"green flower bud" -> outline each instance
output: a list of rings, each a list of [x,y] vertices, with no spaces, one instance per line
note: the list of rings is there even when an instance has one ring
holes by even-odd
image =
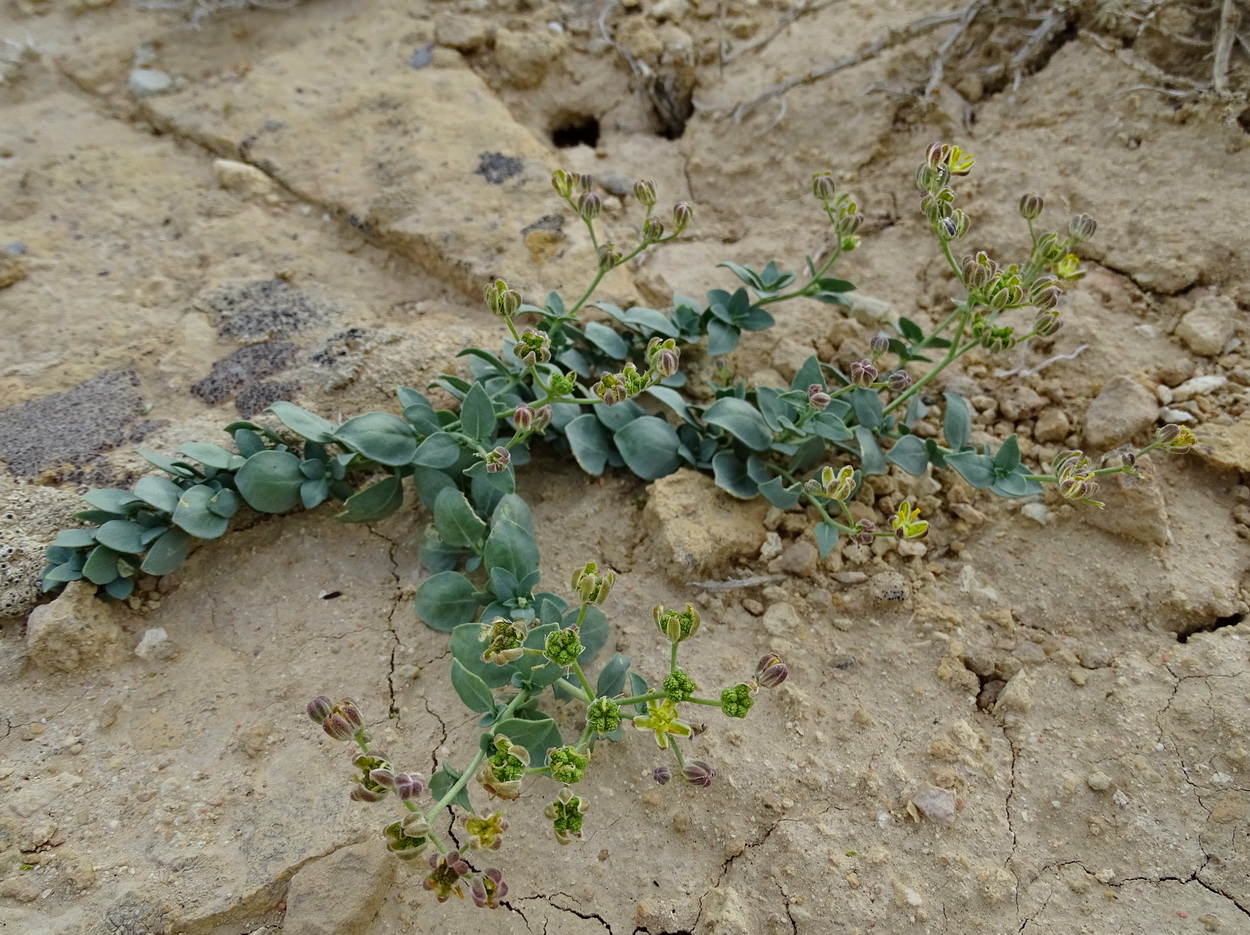
[[[721,694],[721,707],[726,716],[736,718],[745,718],[750,709],[754,703],[750,688],[747,684],[743,683],[724,689]]]
[[[570,198],[579,181],[580,177],[577,173],[571,172],[562,169],[558,169],[553,172],[552,179],[552,183],[554,188],[560,196],[566,200]]]
[[[525,628],[514,621],[501,617],[495,617],[491,623],[482,625],[480,640],[488,644],[481,658],[497,665],[505,665],[523,656],[523,645],[526,634]]]
[[[1082,213],[1074,216],[1069,223],[1069,234],[1074,246],[1091,238],[1096,231],[1097,227],[1096,221],[1088,215]]]
[[[680,354],[674,339],[662,339],[658,337],[652,337],[648,345],[646,353],[650,371],[655,373],[658,378],[665,379],[677,373],[680,363]]]
[[[597,181],[594,175],[590,174],[584,174],[579,177],[579,186],[582,192],[590,192],[595,188]]]
[[[589,761],[588,755],[578,753],[574,747],[570,746],[548,750],[548,765],[551,770],[552,778],[561,783],[568,784],[578,783],[583,778],[586,767]]]
[[[836,193],[836,186],[831,174],[826,171],[812,175],[811,189],[814,196],[823,203],[828,204],[834,200]]]
[[[428,830],[428,824],[425,825],[425,832],[419,834],[414,831],[405,828],[408,818],[403,821],[397,821],[387,826],[384,830],[384,835],[387,840],[387,850],[399,858],[405,860],[410,860],[420,856],[425,852],[429,845]],[[409,818],[421,818],[417,814]]]
[[[642,238],[645,243],[650,244],[660,241],[665,235],[665,228],[663,223],[657,219],[649,216],[644,222],[642,228]]]
[[[1057,333],[1062,324],[1059,314],[1051,309],[1038,312],[1034,319],[1032,329],[1037,336],[1044,337],[1049,337]]]
[[[592,221],[600,215],[602,207],[602,200],[594,192],[583,192],[576,198],[576,208],[579,215],[583,220],[588,222]]]
[[[597,249],[597,259],[600,270],[605,271],[611,270],[620,263],[622,256],[612,243],[604,243]]]
[[[504,318],[510,318],[515,315],[521,304],[521,296],[516,292],[508,288],[502,278],[486,285],[484,289],[484,296],[487,305],[492,314]]]
[[[559,844],[565,845],[582,836],[583,816],[589,807],[584,799],[574,795],[567,785],[555,801],[545,809],[544,814],[552,822],[554,834]]]
[[[577,388],[577,375],[571,371],[565,374],[554,374],[549,378],[548,385],[548,389],[551,394],[558,398],[571,395]]]
[[[587,722],[593,732],[603,735],[611,734],[620,727],[622,719],[620,708],[617,704],[606,697],[600,697],[593,701],[587,708]]]
[[[513,352],[523,365],[528,367],[548,362],[551,356],[549,335],[544,331],[532,329],[528,329],[520,335],[520,339],[513,347]]]
[[[673,643],[678,643],[690,638],[698,629],[700,622],[700,616],[698,612],[691,604],[687,603],[683,611],[667,611],[661,606],[657,605],[653,611],[653,617],[659,630]]]
[[[689,204],[685,202],[680,202],[674,206],[673,213],[673,218],[675,231],[679,233],[686,229],[692,218],[692,210]]]
[[[694,679],[678,668],[664,679],[663,688],[667,699],[676,704],[683,702],[694,694],[697,689]]]
[[[590,604],[601,605],[610,593],[615,581],[615,572],[609,571],[601,576],[598,571],[598,566],[596,562],[588,562],[583,568],[573,574],[572,588],[580,596],[582,604]]]
[[[580,641],[578,627],[571,627],[567,629],[558,629],[547,636],[544,645],[544,655],[555,664],[562,667],[572,666],[580,657],[583,647]]]
[[[1028,220],[1033,220],[1040,216],[1043,210],[1044,205],[1044,201],[1041,195],[1034,193],[1025,194],[1020,200],[1019,205],[1019,211],[1022,217]]]
[[[462,821],[467,833],[467,843],[470,849],[495,850],[501,846],[503,833],[507,830],[508,822],[502,818],[501,812],[498,811],[484,818],[470,815],[462,817]]]

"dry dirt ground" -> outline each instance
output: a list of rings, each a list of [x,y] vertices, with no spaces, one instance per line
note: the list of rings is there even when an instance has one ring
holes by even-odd
[[[1250,153],[1245,40],[1231,39],[1221,91],[1206,93],[1220,45],[1213,23],[1239,4],[1054,4],[1055,21],[986,3],[964,33],[938,0],[630,0],[313,0],[291,9],[135,9],[118,0],[7,0],[0,12],[0,447],[5,621],[0,640],[0,931],[15,935],[467,932],[758,935],[778,933],[1250,933],[1250,520],[1248,398]],[[1148,460],[1142,481],[1106,485],[1107,510],[984,498],[952,476],[875,478],[856,509],[886,511],[905,493],[920,501],[934,529],[918,548],[840,549],[817,561],[807,518],[730,501],[699,477],[589,479],[551,455],[523,474],[550,583],[592,558],[617,569],[614,645],[652,677],[666,666],[649,608],[695,600],[705,616],[690,669],[708,686],[741,680],[769,647],[791,659],[792,677],[740,723],[714,718],[696,748],[720,773],[710,790],[650,781],[661,752],[642,734],[595,754],[585,839],[559,849],[540,813],[556,787],[538,781],[508,810],[509,840],[494,859],[511,885],[506,907],[489,916],[427,898],[417,869],[386,859],[379,832],[392,812],[350,801],[343,752],[301,713],[319,692],[360,699],[381,748],[408,770],[467,760],[478,733],[448,685],[446,640],[414,619],[418,507],[368,529],[335,524],[331,510],[246,523],[119,608],[71,592],[50,606],[73,629],[59,647],[29,648],[24,617],[41,550],[86,487],[131,482],[146,469],[135,451],[220,438],[220,426],[285,397],[330,417],[392,407],[395,384],[424,385],[471,343],[496,347],[500,330],[476,297],[485,278],[502,274],[530,298],[583,285],[591,253],[583,235],[561,217],[546,179],[557,165],[596,173],[608,194],[641,175],[658,179],[662,202],[691,201],[693,233],[604,285],[615,302],[659,303],[728,282],[716,261],[799,263],[824,237],[806,179],[828,167],[865,207],[864,245],[838,268],[864,295],[852,316],[795,306],[730,360],[734,372],[758,381],[786,379],[812,350],[841,363],[859,357],[881,317],[943,318],[954,288],[916,208],[913,167],[934,138],[965,144],[979,159],[965,191],[972,246],[1007,255],[1023,240],[1015,202],[1025,190],[1044,191],[1052,224],[1085,210],[1101,224],[1051,345],[969,363],[944,384],[972,398],[981,439],[1019,432],[1026,458],[1039,465],[1068,445],[1103,453],[1149,436],[1159,419],[1186,419],[1201,438],[1192,455]],[[740,109],[778,84],[849,56],[850,66]],[[771,584],[714,592],[689,582],[773,574]],[[913,806],[953,792],[953,822],[935,824]],[[627,236],[629,216],[610,196],[605,220]],[[1082,347],[1032,375],[1000,375]]]

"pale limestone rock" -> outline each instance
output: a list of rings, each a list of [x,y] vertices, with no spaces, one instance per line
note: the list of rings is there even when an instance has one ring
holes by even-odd
[[[1158,414],[1158,403],[1150,392],[1128,377],[1118,376],[1107,382],[1087,410],[1084,439],[1091,448],[1105,450],[1127,442],[1153,424]]]
[[[563,37],[546,30],[517,30],[502,28],[496,31],[495,42],[496,61],[517,88],[526,89],[537,87],[546,76],[549,66],[563,54],[566,44]]]
[[[386,852],[379,839],[339,849],[327,857],[307,863],[291,878],[286,897],[287,907],[284,928],[302,935],[337,935],[364,930],[374,918],[381,907],[398,862]]]
[[[1121,474],[1099,477],[1099,488],[1094,498],[1105,503],[1105,508],[1082,511],[1081,516],[1091,525],[1127,539],[1149,544],[1164,545],[1171,541],[1170,527],[1164,497],[1153,474],[1137,478]]]
[[[1044,409],[1037,418],[1033,431],[1034,439],[1041,443],[1061,442],[1068,435],[1071,429],[1070,421],[1067,415],[1063,410],[1056,407]]]
[[[57,600],[32,611],[27,623],[27,649],[32,662],[40,669],[50,672],[69,672],[85,666],[108,665],[115,660],[123,632],[119,621],[122,605],[116,602],[108,603],[96,598],[96,586],[86,581],[70,582]]]
[[[277,194],[277,187],[271,178],[259,169],[246,163],[224,159],[216,159],[213,163],[214,174],[220,187],[246,199],[261,199]]]
[[[1189,312],[1185,314],[1175,331],[1175,335],[1195,354],[1211,357],[1218,356],[1234,333],[1238,309],[1231,297],[1206,295],[1199,298]]]
[[[647,528],[652,530],[647,547],[657,549],[656,558],[675,578],[682,581],[714,576],[732,561],[757,555],[765,538],[763,519],[768,506],[763,498],[745,502],[733,498],[716,486],[711,478],[690,469],[683,469],[671,475],[657,480],[649,487],[645,516]]]

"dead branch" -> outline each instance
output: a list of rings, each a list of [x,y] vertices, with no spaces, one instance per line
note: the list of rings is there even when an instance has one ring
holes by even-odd
[[[958,23],[944,41],[937,51],[930,78],[925,88],[924,94],[925,98],[931,98],[943,82],[945,62],[956,41],[964,34],[984,8],[984,0],[974,0],[965,9]]]
[[[739,124],[745,116],[763,103],[785,94],[794,87],[811,85],[832,74],[867,61],[884,51],[899,45],[948,23],[957,22],[966,14],[964,9],[938,14],[919,19],[899,29],[892,29],[857,52],[824,66],[814,69],[779,84],[753,99],[742,103],[734,111],[734,121]]]
[[[1232,50],[1241,18],[1241,14],[1233,0],[1223,0],[1218,31],[1214,48],[1213,85],[1216,92],[1222,94],[1228,92],[1228,69]]]
[[[801,17],[809,13],[817,12],[844,0],[809,0],[782,16],[773,30],[762,38],[736,50],[731,54],[722,57],[722,64],[727,64],[740,57],[763,48]]]

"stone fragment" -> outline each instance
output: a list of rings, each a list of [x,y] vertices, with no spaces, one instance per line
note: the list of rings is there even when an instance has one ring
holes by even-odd
[[[268,196],[277,195],[277,187],[272,179],[256,167],[242,162],[224,159],[216,159],[213,163],[213,171],[218,183],[221,187],[243,198],[262,200]]]
[[[135,98],[144,98],[168,93],[174,89],[174,82],[172,77],[166,73],[156,69],[139,67],[132,70],[128,78],[127,85],[130,92]]]
[[[471,53],[477,51],[487,45],[490,39],[490,32],[486,21],[478,18],[464,15],[447,14],[439,16],[435,22],[435,39],[439,45],[455,49],[462,52]]]
[[[1209,395],[1227,384],[1228,380],[1224,375],[1213,374],[1193,377],[1185,381],[1173,389],[1173,401],[1178,402],[1183,402],[1199,396]]]
[[[173,645],[169,640],[167,632],[164,628],[151,628],[146,631],[134,651],[135,655],[144,659],[167,660],[176,656],[176,651]]]
[[[676,579],[683,581],[712,576],[734,560],[757,555],[764,540],[763,518],[768,506],[763,498],[745,502],[733,498],[716,486],[711,478],[690,469],[683,469],[651,483],[643,518],[650,533],[645,546]]]
[[[1096,398],[1091,402],[1087,411],[1084,435],[1085,442],[1094,449],[1105,450],[1126,443],[1153,424],[1158,414],[1158,403],[1150,392],[1128,377],[1118,376],[1106,383]]]
[[[1070,431],[1071,427],[1070,421],[1067,415],[1061,408],[1054,407],[1044,409],[1037,418],[1033,431],[1034,439],[1041,443],[1059,442],[1066,438]]]
[[[818,552],[816,547],[810,542],[805,539],[798,539],[785,548],[781,555],[769,564],[768,569],[770,573],[783,573],[801,576],[808,576],[815,572],[818,561]]]
[[[1196,454],[1219,467],[1230,468],[1243,472],[1250,472],[1250,420],[1243,419],[1230,425],[1220,425],[1209,423],[1194,430],[1197,441],[1193,449]]]
[[[122,636],[122,629],[119,620],[121,604],[107,603],[96,598],[96,586],[85,581],[70,582],[57,600],[32,611],[27,623],[27,649],[32,663],[46,672],[69,672],[88,665],[108,665],[113,662]]]
[[[1087,778],[1087,784],[1092,791],[1106,791],[1111,785],[1111,779],[1105,774],[1100,771],[1093,771]]]
[[[496,61],[515,87],[522,89],[534,88],[543,81],[551,63],[558,59],[565,49],[564,37],[542,30],[518,30],[502,28],[496,31],[495,48]]]
[[[287,908],[283,929],[305,935],[338,935],[342,933],[363,931],[381,908],[397,862],[376,841],[342,848],[325,857],[304,865],[291,879],[286,896]]]
[[[779,602],[768,607],[763,616],[763,624],[765,629],[770,635],[779,637],[791,634],[799,626],[801,621],[796,609],[791,604],[784,602]]]
[[[953,790],[941,788],[925,782],[910,797],[911,802],[922,816],[935,824],[944,827],[950,827],[955,823],[957,812],[956,796]]]
[[[1175,335],[1195,354],[1212,357],[1219,355],[1233,335],[1238,310],[1234,301],[1228,296],[1205,295],[1199,298],[1192,309],[1183,316],[1175,331]]]
[[[998,409],[1004,417],[1012,421],[1031,418],[1046,405],[1047,400],[1028,386],[1022,385],[1013,385],[1000,394],[998,401]]]
[[[1101,477],[1095,498],[1107,504],[1104,509],[1082,510],[1081,514],[1089,524],[1118,536],[1147,544],[1164,545],[1171,541],[1170,526],[1163,495],[1153,474],[1137,478],[1120,474]]]
[[[1032,678],[1026,674],[1028,670],[1022,669],[1010,678],[999,694],[994,707],[995,713],[1010,713],[1021,714],[1030,710],[1033,706],[1032,689]]]
[[[8,288],[26,277],[27,273],[25,266],[17,255],[6,252],[0,255],[0,289]]]

